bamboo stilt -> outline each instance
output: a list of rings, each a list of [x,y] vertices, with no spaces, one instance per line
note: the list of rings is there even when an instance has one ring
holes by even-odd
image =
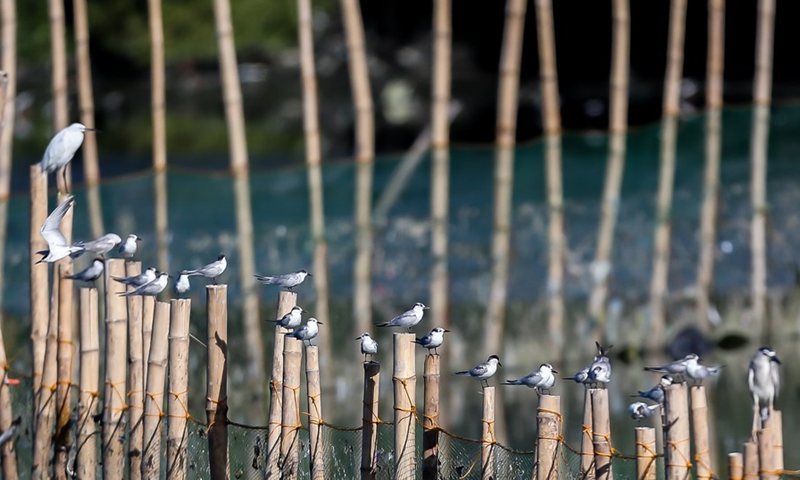
[[[596,478],[600,480],[613,479],[612,465],[611,460],[611,439],[608,394],[608,390],[604,389],[591,389],[592,419],[592,432],[594,451],[595,454],[594,459]]]
[[[65,278],[64,265],[59,263],[54,270],[59,282],[59,297],[57,359],[56,421],[55,479],[66,479],[68,464],[68,453],[72,446],[72,440],[70,419],[72,410],[72,394],[74,359],[76,345],[74,341],[72,301],[64,302],[65,297],[73,297],[72,281]]]
[[[30,205],[31,230],[30,235],[30,291],[32,358],[33,392],[36,397],[41,384],[46,346],[45,338],[47,334],[49,309],[48,266],[44,265],[36,265],[37,257],[36,252],[47,249],[47,243],[41,235],[40,230],[48,215],[47,198],[47,175],[43,173],[39,165],[31,165],[30,170],[30,192],[31,196]]]
[[[538,437],[537,460],[537,480],[557,480],[561,479],[559,466],[560,458],[559,451],[562,419],[561,412],[561,400],[559,396],[541,395],[539,399],[537,427]]]
[[[208,285],[206,289],[207,295],[207,312],[208,336],[206,345],[208,349],[206,411],[208,426],[208,443],[210,463],[210,480],[216,480],[229,479],[229,464],[227,418],[228,406],[227,402],[228,348],[228,314],[227,285]]]
[[[126,286],[117,282],[111,282],[108,287],[107,295],[106,342],[105,362],[106,368],[103,416],[103,470],[105,479],[120,479],[124,478],[125,450],[124,436],[126,432],[123,416],[127,403],[127,335],[128,331],[127,318],[127,307],[125,298],[119,295],[126,290]],[[109,278],[125,276],[124,259],[110,259],[105,262]]]
[[[379,420],[378,411],[379,404],[380,364],[376,362],[363,363],[364,369],[364,382],[362,428],[361,480],[375,480],[377,471],[377,439],[378,433],[377,429]]]
[[[783,439],[782,416],[782,412],[777,410],[772,410],[771,414],[771,418],[774,436],[774,446],[775,450],[774,463],[775,470],[780,472],[784,470],[784,458]]]
[[[658,185],[655,240],[654,245],[653,270],[650,289],[650,299],[651,329],[647,344],[651,346],[663,341],[666,321],[665,302],[668,289],[668,278],[670,251],[671,211],[676,157],[677,119],[680,113],[680,83],[682,74],[686,8],[687,0],[672,0],[670,10],[667,71],[665,80],[663,104],[659,180]]]
[[[592,408],[592,394],[593,390],[584,389],[584,411],[582,429],[583,433],[581,437],[581,455],[580,478],[587,480],[594,480],[596,472],[595,470],[594,453],[593,427]]]
[[[73,5],[73,15],[78,83],[78,92],[81,123],[91,128],[96,126],[94,115],[93,88],[92,83],[89,42],[89,34],[87,4],[87,0],[74,0]],[[89,185],[96,185],[100,179],[96,138],[94,135],[85,135],[82,150],[85,182]],[[92,229],[94,237],[99,237],[104,230],[101,225],[95,225]],[[94,215],[89,216],[93,219],[98,218],[103,219],[99,211]]]
[[[144,439],[141,465],[142,469],[142,478],[146,480],[156,480],[161,478],[161,432],[165,416],[163,411],[164,399],[164,393],[168,356],[168,341],[170,326],[171,305],[164,302],[156,302],[150,351],[147,374],[147,388],[145,398],[144,427]]]
[[[53,128],[54,134],[67,126],[69,122],[67,78],[67,57],[65,39],[65,25],[64,4],[59,0],[48,0],[49,19],[51,39],[52,76],[53,116]],[[56,175],[58,187],[58,191],[62,193],[71,191],[71,167],[68,163],[67,166],[58,170]]]
[[[496,440],[494,431],[495,419],[495,386],[490,386],[483,389],[483,405],[482,428],[481,457],[481,476],[482,480],[489,480],[495,478],[494,451]]]
[[[394,363],[393,367],[395,432],[394,449],[395,474],[397,478],[411,478],[416,470],[415,443],[416,433],[415,429],[416,421],[413,413],[415,409],[416,387],[414,344],[415,335],[408,333],[394,333],[393,340]]]
[[[188,421],[190,417],[188,409],[190,323],[191,299],[172,299],[170,311],[171,315],[169,337],[169,381],[167,404],[169,418],[166,462],[166,473],[168,479],[181,480],[187,478],[187,449],[189,441]]]
[[[284,341],[282,406],[281,435],[281,478],[297,478],[299,463],[299,430],[301,426],[299,390],[301,379],[302,343],[294,338],[286,337]]]
[[[323,444],[322,427],[323,423],[319,365],[319,356],[318,347],[313,345],[306,346],[306,369],[309,423],[310,464],[311,480],[323,480],[326,478],[325,465],[325,448]]]
[[[141,463],[144,437],[143,430],[145,379],[144,372],[142,324],[143,302],[141,295],[127,297],[129,347],[128,360],[130,367],[130,386],[128,416],[127,424],[129,428],[128,437],[129,476],[130,480],[141,479],[142,469]],[[141,273],[141,262],[125,262],[125,276],[130,277]],[[128,291],[133,291],[133,287],[128,287]]]
[[[774,435],[772,428],[771,422],[767,422],[771,425],[762,429],[757,432],[757,440],[759,471],[759,480],[778,480],[779,476],[779,472],[775,468],[775,462],[774,458],[775,454]]]
[[[728,476],[729,480],[743,480],[744,472],[744,464],[743,453],[738,452],[728,454]]]
[[[503,328],[508,290],[508,281],[512,196],[519,75],[526,6],[526,0],[507,0],[506,13],[500,69],[500,83],[498,95],[497,132],[495,159],[493,212],[494,222],[491,251],[492,277],[486,315],[484,322],[486,326],[486,351],[494,352],[500,351],[503,341]]]
[[[11,393],[7,381],[9,367],[4,344],[4,339],[2,331],[2,324],[0,321],[0,432],[5,432],[13,428],[14,423],[14,419],[11,402]],[[0,449],[0,470],[4,479],[9,480],[17,480],[18,476],[15,441],[11,440],[4,443]]]
[[[657,476],[657,467],[656,460],[658,456],[656,452],[656,440],[655,429],[651,427],[635,427],[636,457],[636,480],[656,480]]]
[[[157,256],[159,269],[166,271],[169,269],[169,239],[168,216],[167,191],[167,171],[161,171],[154,174],[155,208],[156,237],[157,247]]]
[[[151,103],[153,127],[152,131],[153,139],[153,166],[156,173],[162,172],[166,169],[167,163],[166,153],[165,88],[164,36],[161,0],[148,0],[148,6],[151,48]]]
[[[720,109],[723,103],[724,36],[725,20],[725,0],[708,0],[709,17],[708,50],[706,92],[706,128],[704,187],[700,232],[701,241],[700,250],[700,259],[698,263],[697,298],[699,324],[708,330],[712,327],[709,323],[710,297],[713,284],[714,264],[716,249],[716,223],[718,210],[719,174],[721,151],[721,114]]]
[[[756,441],[750,440],[752,441],[745,442],[743,446],[744,456],[744,480],[755,480],[759,479],[759,466],[758,445]]]
[[[97,446],[98,428],[94,418],[97,412],[99,400],[99,375],[100,350],[99,346],[98,293],[96,288],[80,288],[80,346],[81,350],[80,363],[80,390],[78,408],[78,435],[77,440],[78,450],[76,458],[77,476],[78,480],[95,480],[97,475]]]
[[[423,437],[423,464],[422,468],[423,480],[434,480],[438,479],[439,449],[439,417],[440,359],[439,355],[428,354],[425,358],[424,365],[424,398]]]
[[[691,396],[692,426],[695,456],[694,457],[696,465],[696,474],[698,478],[711,478],[713,472],[711,468],[711,455],[710,450],[711,446],[709,438],[708,409],[705,387],[701,385],[691,386],[690,392]]]
[[[55,421],[57,377],[57,345],[59,281],[57,275],[60,268],[54,265],[54,277],[48,326],[46,334],[44,359],[40,386],[35,399],[35,428],[31,478],[35,480],[51,478],[51,467],[52,437]]]
[[[665,388],[665,398],[664,407],[665,411],[664,442],[666,474],[666,480],[683,480],[691,477],[691,463],[690,440],[688,398],[685,384],[674,384]]]
[[[143,358],[143,377],[146,383],[148,375],[147,372],[149,364],[149,360],[152,338],[156,300],[155,297],[149,296],[143,297],[142,312],[142,336]]]
[[[371,324],[371,270],[373,242],[372,237],[371,211],[374,155],[374,117],[372,96],[368,72],[363,23],[359,4],[357,0],[341,0],[341,5],[347,41],[350,81],[355,113],[356,145],[356,162],[357,166],[355,219],[356,231],[356,256],[354,268],[354,294],[353,299],[356,330],[360,332],[368,330]]]
[[[314,59],[311,0],[298,0],[298,28],[303,92],[305,149],[309,192],[311,234],[314,242],[313,279],[317,298],[314,312],[317,319],[323,324],[329,323],[329,297],[327,247],[325,228],[323,192],[324,188],[321,167],[321,145],[319,125],[317,81]],[[318,336],[318,344],[326,351],[331,351],[328,329],[321,329]],[[323,363],[322,368],[324,373],[327,364]]]
[[[10,193],[11,173],[13,141],[16,112],[15,104],[17,89],[17,44],[16,39],[17,33],[16,2],[12,0],[1,0],[0,5],[0,21],[2,22],[0,34],[3,47],[0,53],[0,66],[7,75],[7,84],[5,84],[3,93],[4,105],[2,112],[2,123],[3,127],[0,131],[0,199],[7,199]]]
[[[267,466],[269,478],[277,478],[280,474],[280,452],[282,429],[282,403],[284,363],[283,359],[285,340],[285,335],[289,330],[276,324],[274,335],[272,369],[271,373],[270,386],[269,422],[267,436]],[[276,319],[280,319],[296,305],[297,293],[282,290],[279,294]]]

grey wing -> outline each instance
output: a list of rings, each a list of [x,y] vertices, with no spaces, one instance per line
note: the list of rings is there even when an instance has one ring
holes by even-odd
[[[407,321],[411,320],[412,321],[416,319],[416,317],[413,312],[414,311],[408,311],[393,318],[390,323],[394,324],[398,324]]]
[[[528,385],[536,386],[543,381],[541,373],[537,371],[529,374],[519,380]]]
[[[421,345],[427,345],[431,343],[432,339],[432,338],[431,334],[426,334],[426,335],[422,337],[417,339],[416,343],[420,344]]]
[[[488,370],[488,364],[485,363],[481,363],[469,371],[470,375],[475,376],[481,376],[486,374]]]
[[[754,391],[754,386],[755,366],[754,364],[751,360],[751,362],[748,369],[748,383],[749,389],[751,393]]]
[[[53,211],[47,218],[41,228],[41,233],[43,237],[49,245],[67,245],[68,243],[66,239],[60,230],[60,223],[67,212],[74,202],[74,197],[70,196],[66,200],[56,207]]]
[[[774,386],[774,400],[778,397],[780,390],[780,372],[777,364],[771,362],[770,369],[770,374],[772,382]]]

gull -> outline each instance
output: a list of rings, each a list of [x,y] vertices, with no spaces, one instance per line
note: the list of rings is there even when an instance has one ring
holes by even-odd
[[[96,239],[89,241],[80,241],[75,244],[84,248],[83,250],[70,255],[74,258],[77,258],[87,251],[91,252],[104,257],[106,253],[107,253],[113,249],[122,242],[121,238],[116,233],[109,233]]]
[[[693,380],[697,381],[700,385],[707,378],[718,374],[724,366],[710,367],[700,364],[698,358],[692,357],[687,360],[686,365],[686,375]]]
[[[417,302],[412,309],[405,312],[393,318],[391,321],[375,325],[378,327],[396,327],[407,328],[410,333],[412,327],[418,324],[422,320],[425,310],[430,308],[419,302]]]
[[[295,304],[290,311],[284,315],[280,319],[274,320],[267,320],[273,322],[282,327],[293,330],[300,326],[302,322],[301,314],[305,311],[299,306]]]
[[[96,131],[95,129],[87,127],[80,123],[74,123],[60,131],[51,139],[39,164],[43,172],[49,174],[61,169],[70,163],[76,152],[83,143],[86,131]],[[65,184],[67,183],[65,168],[62,172]]]
[[[42,236],[48,244],[49,249],[37,252],[42,258],[36,262],[37,264],[43,262],[52,263],[78,252],[82,252],[84,247],[77,245],[70,245],[60,230],[60,225],[61,221],[74,202],[74,196],[68,196],[62,203],[55,208],[47,218],[42,226],[40,231]]]
[[[482,387],[488,387],[488,379],[496,373],[498,366],[502,367],[499,357],[496,355],[491,355],[486,362],[484,362],[476,366],[469,370],[456,372],[455,375],[468,375],[481,382]]]
[[[759,349],[753,356],[748,367],[748,384],[753,400],[754,417],[753,422],[753,430],[755,430],[760,411],[761,427],[768,420],[780,390],[780,375],[779,366],[781,362],[773,348],[765,346]]]
[[[190,289],[190,282],[187,274],[179,274],[178,279],[174,286],[176,293],[180,295],[186,292]]]
[[[538,370],[516,380],[507,380],[502,385],[523,385],[536,390],[537,394],[541,394],[545,392],[549,392],[555,382],[555,378],[554,373],[559,373],[552,366],[550,363],[542,363]]]
[[[138,275],[127,277],[112,277],[115,281],[131,286],[135,287],[139,287],[149,283],[156,279],[156,272],[157,272],[155,267],[148,267],[144,273]]]
[[[122,244],[118,247],[118,253],[128,260],[134,257],[137,251],[138,247],[138,242],[142,239],[135,234],[130,234]]]
[[[227,266],[227,261],[224,254],[220,253],[216,261],[215,261],[195,270],[185,270],[181,272],[181,275],[193,276],[194,275],[201,275],[207,278],[211,278],[216,285],[216,278],[224,272]]]
[[[120,293],[120,296],[155,296],[162,292],[167,287],[169,275],[165,272],[159,272],[155,280],[149,283],[140,286],[131,291]]]
[[[659,408],[659,404],[649,405],[643,402],[634,402],[628,406],[628,411],[632,419],[639,421],[643,419],[651,417]]]
[[[431,332],[420,338],[416,338],[413,342],[427,349],[429,354],[432,348],[437,356],[438,354],[438,347],[442,345],[444,340],[444,333],[450,332],[450,331],[441,327],[435,327]]]
[[[101,258],[96,258],[89,267],[77,273],[64,277],[68,279],[78,280],[90,283],[95,281],[102,276],[104,269],[104,262]]]
[[[693,353],[690,353],[683,358],[666,364],[659,367],[643,367],[647,371],[659,373],[676,375],[681,377],[681,382],[683,379],[683,375],[686,371],[687,363],[692,359],[696,360],[700,357]],[[678,381],[678,377],[673,377],[673,381]]]
[[[664,403],[665,394],[664,389],[673,384],[673,380],[671,376],[667,375],[663,375],[657,385],[646,391],[637,391],[637,395],[631,395],[631,397],[637,397],[651,400],[660,403]]]
[[[360,345],[360,349],[362,354],[364,354],[364,362],[366,363],[368,354],[371,361],[373,355],[377,354],[378,350],[378,344],[371,336],[367,331],[360,336],[355,339],[357,340],[361,340]]]
[[[296,272],[272,276],[267,276],[255,275],[256,279],[261,283],[268,285],[275,285],[286,288],[292,292],[294,287],[300,284],[305,280],[307,276],[311,276],[313,275],[305,270],[300,270]]]
[[[306,324],[298,328],[291,332],[284,334],[288,337],[292,337],[303,342],[306,345],[311,345],[311,340],[317,336],[319,330],[317,326],[323,324],[315,318],[311,316]]]

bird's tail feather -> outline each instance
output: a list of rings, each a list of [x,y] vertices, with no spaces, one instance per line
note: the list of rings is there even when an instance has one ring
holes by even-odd
[[[519,385],[523,383],[518,380],[507,380],[502,384],[505,385]]]
[[[265,283],[270,283],[273,281],[273,277],[272,276],[268,276],[254,275],[256,279],[260,282]]]
[[[34,264],[37,264],[42,263],[47,256],[49,256],[50,252],[49,250],[42,250],[35,253],[43,256]]]
[[[457,375],[468,375],[469,373],[469,371],[459,371],[454,373]]]
[[[390,326],[390,324],[389,322],[385,322],[380,324],[375,324],[376,327],[386,327]]]
[[[658,367],[644,367],[644,370],[652,372],[662,373],[662,369]]]

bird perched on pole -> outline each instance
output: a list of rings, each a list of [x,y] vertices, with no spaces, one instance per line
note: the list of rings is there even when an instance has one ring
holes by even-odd
[[[753,430],[755,430],[758,418],[760,415],[761,427],[768,420],[780,390],[780,375],[779,366],[781,362],[773,348],[765,346],[760,348],[753,356],[750,362],[748,370],[748,385],[753,398],[754,408]]]
[[[132,259],[135,255],[138,249],[138,242],[142,239],[135,234],[130,234],[122,244],[118,247],[118,253],[126,259]]]
[[[307,276],[311,276],[313,275],[305,270],[300,270],[296,272],[272,276],[255,275],[258,282],[267,285],[274,285],[285,288],[292,292],[294,287],[300,284],[305,280]]]
[[[67,184],[66,171],[65,167],[70,163],[78,149],[80,148],[84,140],[86,131],[97,131],[80,123],[74,123],[60,131],[52,138],[47,147],[40,163],[43,172],[49,174],[61,169],[65,184]]]
[[[488,387],[488,379],[496,373],[498,367],[502,367],[499,357],[496,355],[491,355],[486,362],[484,362],[476,366],[469,370],[456,372],[455,375],[467,375],[481,382],[482,387]]]
[[[367,356],[369,356],[371,362],[373,355],[377,354],[378,350],[378,344],[367,331],[360,336],[354,340],[360,340],[360,349],[362,354],[364,354],[364,362],[367,363]]]
[[[425,310],[430,308],[419,302],[417,302],[412,309],[405,312],[395,317],[388,322],[375,325],[378,327],[396,327],[407,328],[410,333],[412,327],[418,324],[422,320]]]
[[[438,355],[438,347],[442,345],[444,340],[444,333],[450,332],[450,331],[441,327],[436,327],[429,333],[420,338],[416,338],[413,342],[427,349],[430,355],[430,350],[434,350],[435,354]]]
[[[185,270],[181,272],[181,275],[192,276],[197,275],[201,275],[207,278],[211,278],[216,285],[216,278],[224,272],[227,266],[227,261],[224,254],[219,254],[217,260],[198,269],[192,270]]]
[[[77,273],[64,277],[68,279],[77,280],[89,283],[94,282],[103,275],[104,267],[104,262],[101,258],[96,258],[89,267]]]
[[[556,378],[553,374],[559,372],[549,363],[542,363],[538,370],[531,373],[516,380],[506,380],[502,385],[523,385],[535,389],[537,394],[548,393],[553,386]]]

